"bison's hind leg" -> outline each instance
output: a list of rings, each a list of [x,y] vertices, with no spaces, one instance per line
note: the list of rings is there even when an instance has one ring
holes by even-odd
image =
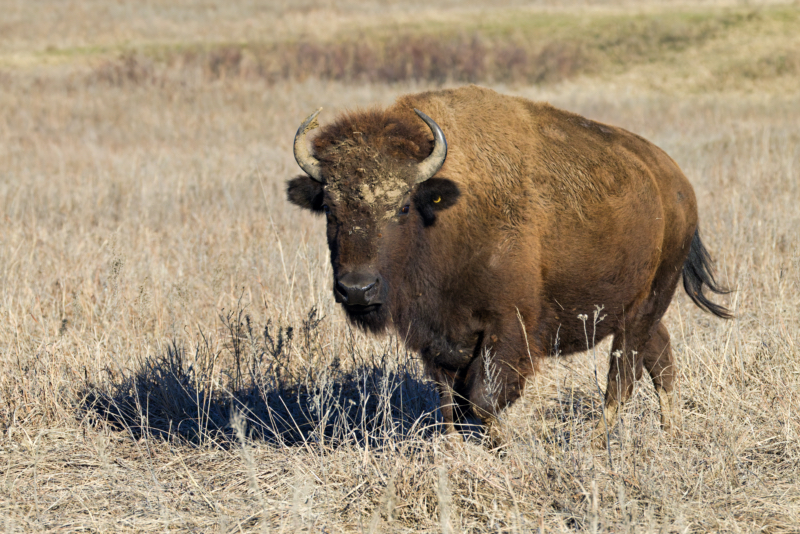
[[[667,328],[659,321],[655,326],[644,331],[644,333],[628,332],[615,335],[611,351],[609,370],[604,406],[604,418],[599,421],[592,435],[592,441],[596,447],[605,447],[607,436],[617,423],[621,408],[630,397],[633,391],[634,382],[642,377],[643,368],[647,370],[652,380],[659,398],[662,428],[666,431],[672,433],[678,424],[674,387],[676,368]]]
[[[675,398],[674,385],[677,371],[671,347],[670,338],[667,328],[660,322],[656,330],[651,338],[643,355],[643,364],[651,378],[659,398],[661,426],[664,431],[670,434],[674,434],[680,426],[680,414],[677,408],[677,399]]]

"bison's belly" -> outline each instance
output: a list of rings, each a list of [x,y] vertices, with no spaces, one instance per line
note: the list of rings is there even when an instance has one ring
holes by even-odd
[[[543,272],[542,319],[541,330],[563,354],[584,350],[591,347],[607,336],[624,328],[624,322],[639,312],[651,293],[653,280],[660,261],[659,234],[649,238],[628,234],[629,240],[621,239],[627,235],[621,231],[618,240],[600,238],[579,244],[573,248],[566,248],[552,254],[550,263],[544,265]]]

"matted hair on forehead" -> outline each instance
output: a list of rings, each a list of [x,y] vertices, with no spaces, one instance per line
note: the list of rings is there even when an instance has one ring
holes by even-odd
[[[434,141],[430,129],[420,118],[411,111],[404,113],[377,108],[365,110],[357,110],[346,113],[338,118],[334,123],[323,127],[312,143],[315,157],[322,162],[335,163],[340,159],[339,150],[343,147],[368,146],[378,152],[399,160],[408,159],[423,161],[433,151]]]

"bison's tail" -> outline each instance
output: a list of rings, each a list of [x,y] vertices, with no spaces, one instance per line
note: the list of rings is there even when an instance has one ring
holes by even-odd
[[[683,267],[683,283],[685,290],[694,303],[702,309],[722,318],[728,319],[733,317],[732,313],[724,307],[710,301],[703,293],[703,285],[716,294],[727,294],[731,291],[716,283],[712,270],[712,259],[701,241],[698,230],[696,230],[691,243],[689,253]]]

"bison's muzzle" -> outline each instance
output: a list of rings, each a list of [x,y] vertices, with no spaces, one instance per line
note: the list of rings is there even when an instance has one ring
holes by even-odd
[[[334,293],[337,301],[343,304],[349,314],[365,314],[376,310],[383,304],[386,285],[380,274],[360,272],[355,271],[345,274],[337,279],[334,286]]]

